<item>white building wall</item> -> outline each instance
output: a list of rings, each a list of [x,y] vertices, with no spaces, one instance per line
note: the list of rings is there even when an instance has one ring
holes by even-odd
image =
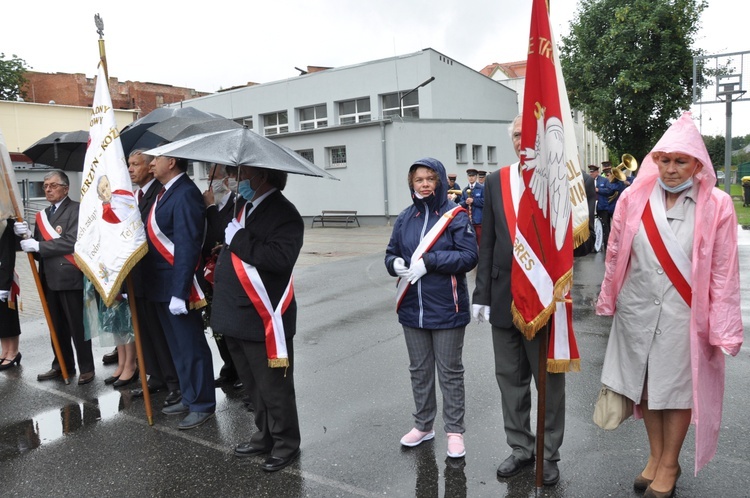
[[[187,101],[182,104],[235,119],[251,119],[256,132],[263,134],[263,115],[287,110],[289,119],[289,133],[274,135],[272,139],[295,150],[313,149],[315,164],[323,168],[329,168],[327,149],[345,145],[347,153],[347,167],[328,169],[339,181],[290,175],[285,192],[303,216],[311,217],[323,210],[357,210],[360,216],[379,218],[396,216],[410,201],[406,181],[407,170],[414,160],[427,156],[438,158],[449,172],[458,173],[460,183],[465,183],[465,170],[470,167],[491,171],[516,159],[507,129],[517,111],[517,97],[514,91],[431,49],[426,49],[416,53],[303,75],[285,80],[228,91]],[[432,77],[436,78],[418,91],[420,119],[392,116],[382,119],[381,95],[399,91],[408,92]],[[339,126],[338,102],[370,96],[372,123]],[[299,132],[299,108],[326,104],[328,127]],[[467,162],[456,164],[456,144],[465,144],[467,151]],[[491,163],[487,158],[487,146],[495,148],[495,161]],[[480,147],[481,153],[477,161],[472,161],[472,146]],[[199,175],[195,175],[200,187],[205,188]]]

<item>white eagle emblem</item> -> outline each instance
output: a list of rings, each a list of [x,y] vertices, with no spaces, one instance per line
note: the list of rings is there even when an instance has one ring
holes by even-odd
[[[572,211],[567,175],[565,153],[565,140],[562,122],[556,117],[549,118],[545,124],[544,115],[545,109],[537,103],[537,109],[534,114],[537,119],[537,129],[535,149],[526,148],[523,170],[534,170],[528,186],[544,216],[549,219],[552,226],[557,250],[561,249],[564,243]],[[548,205],[550,212],[548,216]]]

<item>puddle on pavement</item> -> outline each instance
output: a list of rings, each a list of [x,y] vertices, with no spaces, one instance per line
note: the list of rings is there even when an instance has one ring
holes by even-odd
[[[72,403],[57,409],[51,409],[40,413],[27,420],[8,426],[0,427],[0,462],[14,458],[43,445],[51,444],[64,436],[72,434],[78,430],[114,416],[121,411],[130,406],[132,399],[129,393],[114,392],[93,400],[81,403]]]

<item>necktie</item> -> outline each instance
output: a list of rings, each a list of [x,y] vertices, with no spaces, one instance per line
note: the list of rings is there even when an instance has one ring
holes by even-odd
[[[160,200],[166,191],[166,188],[164,187],[162,187],[158,194],[157,198],[157,202]]]
[[[252,202],[248,202],[245,206],[245,220],[247,223],[247,219],[248,219],[253,206]]]
[[[143,189],[139,189],[138,196],[138,203],[140,204],[144,196],[144,194]]]
[[[52,216],[56,210],[56,206],[54,203],[52,206],[51,204],[49,211],[49,215]]]

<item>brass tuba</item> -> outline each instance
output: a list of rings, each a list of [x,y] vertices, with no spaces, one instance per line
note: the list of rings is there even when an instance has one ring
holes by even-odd
[[[625,181],[628,176],[625,171],[634,172],[638,167],[638,163],[636,159],[631,155],[626,153],[622,155],[621,162],[620,164],[612,169],[612,173],[615,179],[621,181]]]

